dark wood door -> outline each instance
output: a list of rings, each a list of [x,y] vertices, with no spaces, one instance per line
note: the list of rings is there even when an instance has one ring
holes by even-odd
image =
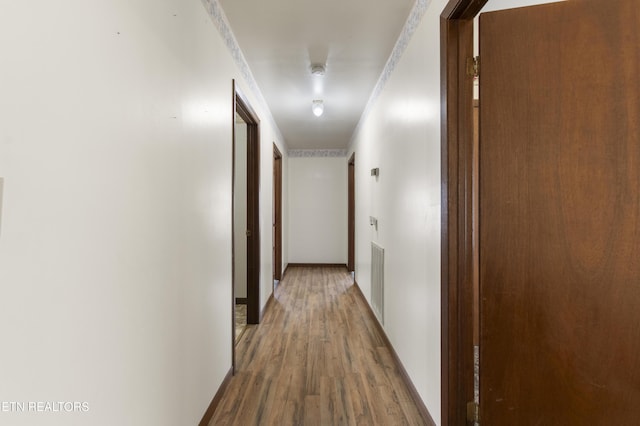
[[[273,223],[272,230],[273,252],[273,280],[282,280],[282,192],[282,155],[274,143],[273,172],[273,209],[272,213]]]
[[[481,356],[480,373],[481,423],[487,425],[632,425],[640,423],[640,86],[640,10],[636,0],[581,0],[482,14],[480,24],[480,288]]]

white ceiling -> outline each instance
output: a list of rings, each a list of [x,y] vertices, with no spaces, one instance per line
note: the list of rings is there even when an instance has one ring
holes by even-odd
[[[219,0],[254,77],[289,148],[294,149],[342,149],[346,148],[411,10],[415,0]],[[311,106],[314,99],[324,99],[324,114],[318,118],[312,114]],[[326,64],[326,74],[322,77],[312,76],[310,66],[316,63]]]

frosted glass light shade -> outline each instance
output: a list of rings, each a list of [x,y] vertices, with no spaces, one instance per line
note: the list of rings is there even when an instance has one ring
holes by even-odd
[[[324,105],[322,100],[314,100],[312,103],[312,110],[314,115],[318,117],[322,115],[324,110]]]

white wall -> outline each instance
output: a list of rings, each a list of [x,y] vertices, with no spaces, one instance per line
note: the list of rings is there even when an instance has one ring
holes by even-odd
[[[482,13],[492,11],[508,9],[528,6],[560,2],[566,0],[489,0],[487,4],[482,8]]]
[[[289,262],[289,257],[290,222],[289,205],[290,201],[289,188],[289,178],[290,174],[289,169],[289,157],[284,152],[280,151],[283,155],[282,160],[282,233],[282,267],[281,271],[284,273]]]
[[[440,277],[441,209],[440,148],[439,15],[446,4],[446,0],[433,0],[384,89],[363,120],[359,131],[354,137],[349,156],[355,151],[356,189],[356,280],[366,296],[370,300],[371,279],[370,275],[371,241],[377,242],[385,248],[385,330],[434,420],[440,422]],[[370,168],[379,167],[381,176],[377,180],[370,176]],[[378,217],[378,230],[369,225],[369,216]]]
[[[237,121],[235,127],[235,168],[234,175],[235,179],[234,184],[234,274],[235,298],[247,298],[247,238],[246,236],[247,224],[247,125],[243,122]]]
[[[289,157],[289,262],[294,263],[335,263],[346,264],[347,260],[347,160],[343,157]]]
[[[385,330],[434,420],[439,424],[441,420],[441,320],[441,258],[440,79],[440,14],[449,0],[432,0],[402,56],[380,95],[371,105],[352,141],[348,156],[356,152],[356,279],[366,297],[370,301],[371,242],[375,241],[385,247]],[[370,177],[370,168],[380,167],[380,179]],[[369,216],[378,217],[378,231],[369,225]],[[508,7],[516,7],[520,2],[509,0]]]
[[[266,114],[248,88],[203,5],[197,0],[112,0],[108,2],[62,0],[54,2],[4,2],[0,16],[0,122],[0,177],[4,178],[2,230],[0,237],[0,384],[0,401],[87,401],[90,409],[85,413],[0,413],[0,423],[16,425],[196,425],[231,365],[231,173],[232,78],[236,78],[262,119]],[[272,140],[286,150],[267,120],[261,122],[263,148],[262,221],[271,223],[271,154]],[[263,281],[271,282],[271,228],[263,226],[263,244],[269,247],[263,260]]]

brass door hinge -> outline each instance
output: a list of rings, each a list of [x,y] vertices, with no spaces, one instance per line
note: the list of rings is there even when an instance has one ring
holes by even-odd
[[[479,418],[479,405],[472,401],[467,403],[467,421],[470,422],[479,423],[480,419]]]
[[[481,57],[477,56],[476,57],[468,58],[466,63],[467,75],[471,76],[472,77],[479,77],[480,69],[480,58]]]

